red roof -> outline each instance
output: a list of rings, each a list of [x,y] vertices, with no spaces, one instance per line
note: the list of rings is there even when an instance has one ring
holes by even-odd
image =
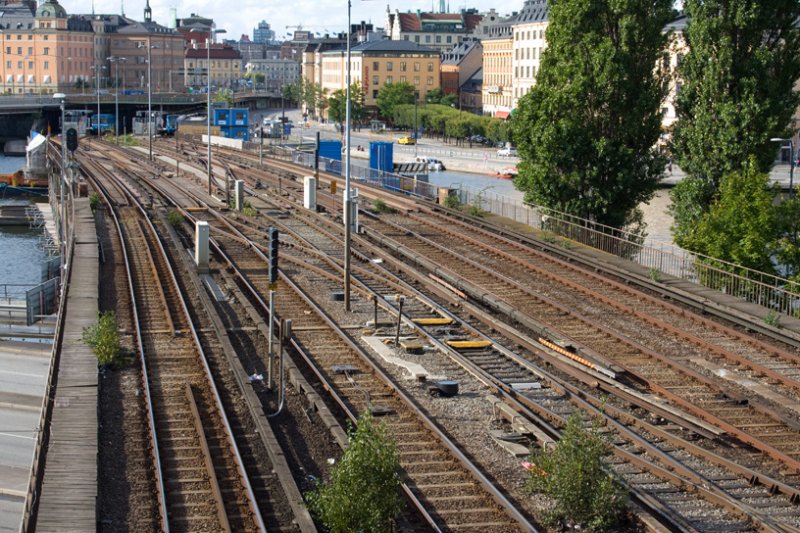
[[[218,48],[212,45],[210,51],[204,47],[192,48],[187,48],[185,58],[190,59],[205,59],[210,55],[210,59],[223,59],[230,60],[241,59],[241,55],[239,51],[227,46],[223,48]]]
[[[397,13],[398,17],[401,31],[421,31],[421,25],[419,19],[415,13]]]
[[[498,118],[502,119],[504,120],[508,118],[510,114],[510,112],[504,111],[498,111],[495,113],[495,117]]]

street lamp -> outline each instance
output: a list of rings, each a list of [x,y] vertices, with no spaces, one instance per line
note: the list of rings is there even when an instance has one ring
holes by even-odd
[[[153,120],[152,111],[152,101],[151,78],[151,51],[153,48],[157,48],[157,45],[150,45],[150,37],[148,37],[148,44],[146,45],[139,43],[137,47],[140,48],[146,47],[147,51],[147,57],[146,61],[148,66],[147,71],[148,103],[148,129],[147,127],[148,135],[149,158],[152,162],[152,124]]]
[[[345,154],[345,188],[344,211],[345,238],[344,261],[344,290],[345,310],[350,312],[350,306],[351,232],[351,170],[350,166],[351,122],[351,96],[350,92],[351,76],[351,0],[347,1],[347,32],[346,55],[346,128],[345,141],[346,145]]]
[[[52,98],[60,100],[61,120],[61,180],[59,188],[61,192],[60,197],[61,210],[60,219],[60,246],[61,250],[60,269],[60,274],[62,281],[63,288],[63,273],[66,249],[65,244],[66,237],[65,220],[65,214],[66,210],[64,197],[66,180],[66,142],[65,119],[65,108],[66,94],[62,93],[55,93]]]
[[[793,171],[795,164],[795,153],[793,139],[789,138],[778,138],[776,137],[769,140],[773,142],[788,143],[790,150],[790,177],[789,190],[790,195],[794,195],[793,182]]]
[[[93,65],[89,68],[95,71],[96,84],[97,106],[97,136],[99,140],[101,134],[100,115],[101,110],[100,105],[100,91],[99,74],[101,70],[107,67],[100,65]]]
[[[115,120],[114,129],[115,137],[118,144],[119,142],[118,130],[119,114],[118,98],[119,96],[119,62],[127,61],[125,57],[119,57],[111,56],[106,59],[114,64],[115,62],[116,67],[115,78]]]
[[[208,31],[209,35],[206,40],[207,56],[207,142],[207,151],[208,185],[208,194],[212,195],[212,175],[211,152],[211,116],[212,112],[211,105],[211,93],[210,46],[214,35],[227,32],[223,29],[217,29]],[[203,30],[193,29],[189,32],[197,32]],[[227,180],[226,182],[226,194],[227,192]]]

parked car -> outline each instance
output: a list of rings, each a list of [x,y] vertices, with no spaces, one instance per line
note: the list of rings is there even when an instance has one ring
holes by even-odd
[[[403,136],[398,139],[398,143],[402,145],[412,145],[416,144],[416,139],[413,137],[407,136]]]
[[[517,156],[517,152],[515,148],[509,147],[506,147],[502,148],[497,151],[497,155],[503,157],[515,157]]]

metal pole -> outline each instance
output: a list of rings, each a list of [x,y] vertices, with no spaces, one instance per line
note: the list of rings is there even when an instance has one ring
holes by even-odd
[[[210,55],[211,33],[206,41],[207,49],[207,140],[208,186],[208,194],[212,195],[212,179],[211,146],[211,115],[212,111],[211,106],[210,79]]]
[[[67,234],[65,225],[66,209],[65,189],[66,181],[66,168],[67,154],[65,130],[65,98],[61,98],[61,140],[62,154],[60,182],[61,212],[60,220],[61,238],[60,282],[63,289],[66,246],[66,238]]]
[[[795,152],[793,143],[793,139],[789,139],[790,149],[790,185],[789,183],[790,190],[790,195],[794,195],[793,182],[793,172],[795,164]]]
[[[351,308],[350,301],[350,279],[351,223],[351,185],[350,181],[351,175],[350,161],[351,97],[350,91],[351,77],[351,0],[348,0],[347,6],[348,22],[347,30],[346,61],[346,122],[345,189],[344,212],[345,236],[344,265],[344,290],[345,310],[349,312]]]
[[[115,93],[115,137],[118,145],[119,143],[118,127],[119,117],[119,107],[118,103],[119,91],[119,64],[120,58],[116,58],[115,63],[116,70],[115,81],[116,90]]]
[[[274,327],[275,291],[270,289],[269,296],[269,311],[268,344],[268,382],[267,380],[268,388],[271,390],[273,386],[273,370],[274,360],[273,345]]]
[[[416,159],[417,153],[417,135],[418,127],[417,123],[418,97],[418,93],[419,92],[415,91],[415,97],[414,120],[414,136],[413,134],[414,142],[414,154]]]
[[[153,160],[152,151],[152,108],[151,95],[152,91],[151,84],[151,40],[148,35],[147,53],[148,69],[147,73],[148,75],[148,128],[149,150],[149,160]]]
[[[98,140],[100,137],[100,98],[99,77],[100,65],[96,65],[95,71],[96,75],[96,82],[97,104],[97,134]]]

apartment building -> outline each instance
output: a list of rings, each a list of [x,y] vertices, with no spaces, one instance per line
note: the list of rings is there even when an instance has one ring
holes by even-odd
[[[440,88],[440,55],[437,49],[421,46],[411,41],[382,39],[384,40],[370,41],[351,47],[351,84],[359,82],[365,92],[365,107],[374,111],[377,107],[377,98],[379,90],[386,84],[403,82],[414,86],[418,93],[419,99],[423,101],[429,91]],[[337,90],[346,88],[346,57],[344,49],[326,51],[321,54],[320,75],[322,88],[330,94]]]
[[[285,59],[258,59],[246,63],[245,68],[246,74],[259,73],[264,75],[264,86],[265,90],[277,93],[281,91],[283,86],[296,84],[299,80],[301,67],[297,61]]]
[[[219,44],[211,44],[210,49],[206,47],[204,42],[201,47],[197,42],[193,42],[185,53],[183,69],[184,75],[184,85],[203,88],[209,85],[220,88],[235,88],[242,75],[242,61],[240,53],[229,45]]]
[[[397,10],[392,14],[387,5],[387,14],[385,30],[391,40],[406,40],[427,47],[435,48],[441,53],[446,52],[465,38],[471,36],[483,17],[474,9],[464,10],[459,13],[428,13],[419,11],[402,13]]]
[[[541,56],[546,46],[545,33],[548,23],[548,13],[547,0],[527,0],[520,12],[516,17],[513,25],[512,44],[513,55],[512,66],[513,71],[512,86],[512,108],[516,107],[520,98],[529,92],[535,84],[536,78],[541,62]]]
[[[491,27],[488,36],[483,39],[483,82],[481,94],[483,113],[503,119],[508,118],[513,107],[513,18]]]
[[[34,2],[4,5],[0,14],[0,92],[8,94],[52,94],[58,92],[67,92],[77,81],[91,78],[95,43],[92,24],[83,17],[67,15],[66,10],[55,0],[47,0],[37,8]]]

